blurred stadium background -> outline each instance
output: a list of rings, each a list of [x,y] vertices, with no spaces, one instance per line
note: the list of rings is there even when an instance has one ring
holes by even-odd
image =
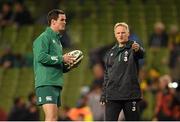
[[[67,114],[70,109],[78,106],[80,98],[85,96],[88,98],[96,87],[94,86],[100,86],[100,91],[96,94],[98,98],[101,92],[102,78],[102,72],[103,68],[98,64],[102,64],[103,55],[115,41],[113,33],[113,27],[116,22],[125,22],[129,24],[131,30],[132,38],[139,42],[146,50],[146,56],[144,60],[140,61],[140,82],[144,99],[141,105],[141,120],[154,120],[160,117],[158,116],[164,117],[163,120],[180,120],[180,99],[178,87],[176,88],[168,87],[168,84],[173,81],[180,82],[180,34],[178,29],[180,26],[180,0],[50,0],[24,0],[19,2],[14,0],[0,0],[0,77],[0,120],[6,120],[13,107],[16,102],[14,102],[15,98],[20,97],[26,102],[28,102],[28,95],[34,91],[34,83],[32,61],[32,46],[33,40],[46,28],[46,16],[48,11],[54,8],[58,8],[64,10],[67,16],[67,28],[63,39],[64,53],[74,49],[82,50],[84,54],[84,59],[79,67],[64,75],[65,84],[62,96],[62,104],[65,110],[66,111],[60,110],[60,121]],[[88,99],[85,100],[87,106],[92,107],[89,103]],[[92,109],[92,117],[94,117],[94,112]],[[166,94],[160,94],[166,91]],[[101,106],[101,108],[97,107],[97,109],[103,109]],[[41,113],[41,120],[43,117]],[[82,120],[89,120],[83,118]],[[161,85],[162,81],[164,85]]]

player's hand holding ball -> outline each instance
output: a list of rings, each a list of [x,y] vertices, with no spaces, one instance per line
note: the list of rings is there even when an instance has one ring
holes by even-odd
[[[78,50],[74,50],[70,52],[63,55],[63,59],[65,68],[69,70],[73,68],[78,67],[78,66],[82,60],[83,59],[83,55],[82,51]]]
[[[63,55],[63,61],[64,63],[69,65],[73,63],[75,61],[74,57],[75,59],[75,57],[71,55],[67,55],[69,54],[67,53]]]

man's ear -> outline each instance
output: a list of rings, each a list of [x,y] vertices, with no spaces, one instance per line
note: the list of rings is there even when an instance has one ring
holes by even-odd
[[[128,31],[127,34],[129,38],[130,33]]]
[[[55,24],[55,20],[53,18],[51,21],[52,26],[53,25]]]

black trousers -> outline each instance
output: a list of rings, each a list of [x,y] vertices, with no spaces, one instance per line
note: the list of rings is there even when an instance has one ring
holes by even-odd
[[[106,104],[105,105],[105,120],[108,121],[117,121],[120,113],[123,108],[125,119],[125,120],[130,121],[136,120],[137,122],[140,118],[139,112],[139,108],[138,104],[139,100],[127,100],[129,101],[123,100],[108,100]]]

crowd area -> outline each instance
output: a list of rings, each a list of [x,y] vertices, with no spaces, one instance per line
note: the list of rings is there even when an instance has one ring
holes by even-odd
[[[29,24],[33,24],[33,22],[34,22],[31,14],[28,9],[24,6],[23,2],[17,1],[15,2],[6,2],[2,3],[0,17],[0,26],[5,26],[15,24],[18,26],[26,25]]]
[[[146,53],[145,59],[139,61],[140,68],[139,71],[139,81],[143,95],[143,99],[139,102],[141,114],[141,120],[180,120],[180,33],[179,29],[177,25],[173,25],[168,29],[162,22],[154,23],[154,31],[148,37],[148,42],[147,46],[144,50],[151,50],[153,53],[153,60],[152,67],[147,67],[148,63],[147,57],[149,53]],[[101,47],[97,47],[89,51],[89,64],[91,69],[93,73],[93,80],[90,86],[82,86],[81,90],[80,97],[77,102],[75,107],[64,106],[60,108],[59,115],[59,120],[86,121],[92,121],[90,120],[98,121],[104,119],[104,106],[99,104],[100,95],[101,95],[104,78],[104,62],[103,60],[106,53],[114,44],[112,40],[112,44]],[[7,1],[2,3],[0,14],[0,27],[3,28],[9,25],[21,26],[36,23],[27,7],[23,3],[22,1],[11,2]],[[40,120],[40,110],[35,104],[36,99],[34,93],[30,93],[28,97],[28,102],[25,102],[21,96],[14,98],[13,106],[9,113],[5,113],[0,107],[0,120]],[[11,68],[32,67],[31,58],[30,60],[22,54],[15,54],[9,45],[3,46],[3,51],[0,56],[0,68]],[[157,61],[168,66],[167,67],[169,72],[164,74],[160,71],[161,65],[153,65],[157,59],[156,54],[160,53],[160,49],[166,49],[169,54],[165,61]],[[141,45],[144,45],[143,42],[137,34],[131,29],[129,39],[135,41]],[[62,42],[65,48],[71,48],[71,41],[68,35],[66,33],[63,42]],[[119,120],[123,120],[123,113],[119,116]],[[127,2],[128,4],[132,1],[128,0]],[[84,1],[80,1],[80,3]]]

